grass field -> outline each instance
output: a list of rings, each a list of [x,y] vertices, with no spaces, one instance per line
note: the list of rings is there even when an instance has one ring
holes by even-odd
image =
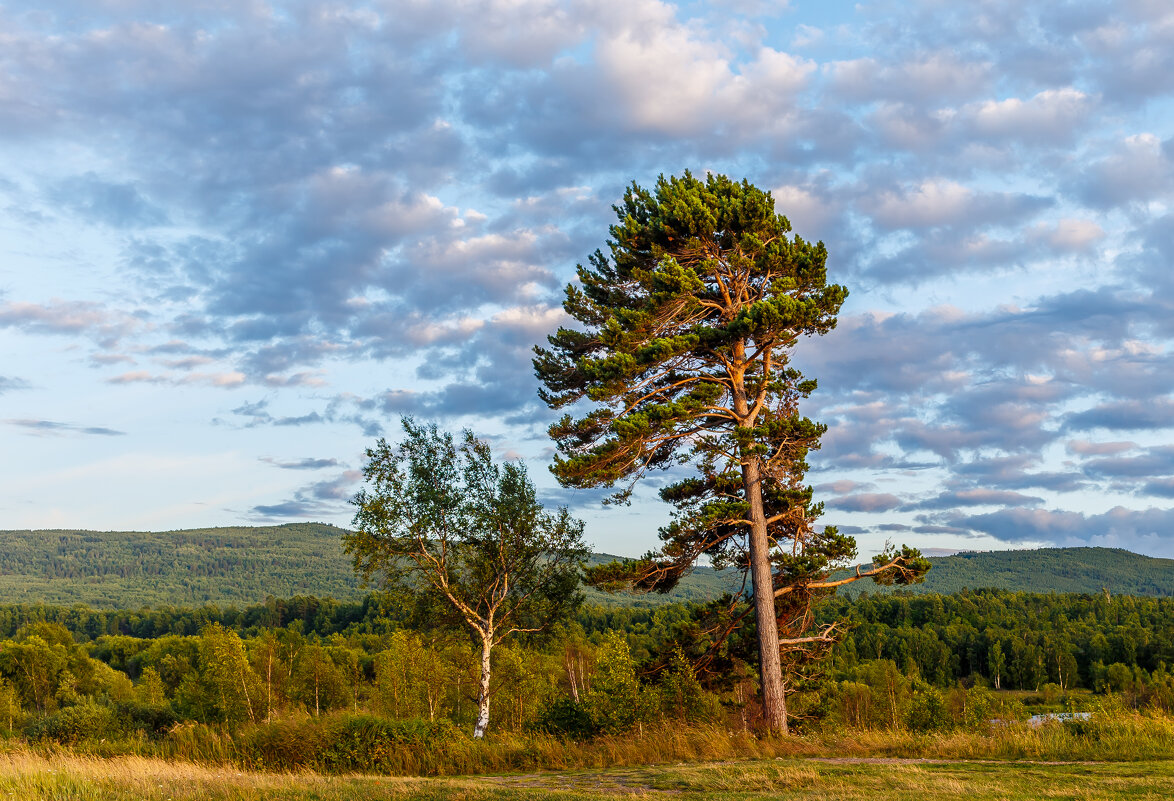
[[[651,767],[439,779],[261,773],[134,757],[99,759],[66,753],[44,754],[18,751],[0,755],[0,797],[34,801],[48,799],[176,801],[243,801],[247,799],[288,799],[292,801],[357,801],[361,799],[460,799],[467,801],[526,799],[618,798],[729,799],[881,799],[898,801],[922,799],[1168,799],[1174,791],[1174,762],[1070,763],[925,760],[864,758],[782,759],[701,763]]]

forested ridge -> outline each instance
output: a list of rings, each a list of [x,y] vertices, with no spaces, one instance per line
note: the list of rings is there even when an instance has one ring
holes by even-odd
[[[277,526],[228,527],[157,532],[104,532],[80,530],[0,530],[0,603],[85,604],[94,608],[119,609],[158,606],[245,605],[259,603],[269,596],[286,597],[302,595],[358,601],[368,592],[355,576],[351,558],[342,551],[342,528],[320,523],[294,523]],[[699,568],[668,595],[610,596],[588,588],[587,595],[593,603],[647,606],[679,601],[703,601],[736,589],[739,582],[734,573],[719,575],[709,568]],[[596,565],[616,557],[597,553],[589,562]]]
[[[944,557],[930,557],[932,567],[924,583],[907,588],[917,593],[954,593],[966,589],[992,588],[1010,590],[1031,589],[1037,591],[1063,593],[1093,593],[1106,589],[1115,595],[1174,596],[1174,560],[1149,557],[1121,549],[1097,547],[1075,547],[1000,551],[964,552]],[[850,591],[877,592],[877,587],[857,584]]]
[[[161,532],[104,532],[73,530],[0,531],[0,603],[85,604],[96,608],[119,609],[153,606],[251,605],[268,597],[316,596],[358,601],[367,593],[354,576],[350,559],[342,552],[340,528],[322,523],[295,523],[278,526],[216,528]],[[964,589],[992,588],[1067,593],[1101,593],[1166,597],[1174,595],[1174,560],[1152,558],[1118,549],[1096,548],[1067,548],[966,553],[929,559],[933,566],[924,583],[907,588],[914,593],[954,593]],[[671,602],[710,600],[741,586],[739,576],[698,567],[669,595],[608,595],[589,589],[588,600],[597,605],[653,606]],[[869,582],[855,585],[849,592],[879,593],[888,591]],[[614,557],[597,553],[591,562],[598,565]]]

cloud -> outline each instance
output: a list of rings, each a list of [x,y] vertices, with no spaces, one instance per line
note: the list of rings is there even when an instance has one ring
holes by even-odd
[[[1093,442],[1078,439],[1069,441],[1066,446],[1069,453],[1084,455],[1112,455],[1133,450],[1139,447],[1136,442],[1128,441],[1100,442]]]
[[[36,419],[8,419],[3,422],[24,429],[26,433],[40,436],[55,436],[71,434],[106,436],[125,436],[126,432],[100,426],[85,426],[55,421]]]
[[[288,461],[279,460],[271,457],[260,457],[260,460],[282,469],[301,470],[316,470],[340,466],[340,462],[336,459],[332,458],[316,458],[308,457],[296,460]]]
[[[847,479],[841,479],[835,481],[817,484],[813,488],[816,493],[830,492],[842,495],[851,493],[858,490],[865,490],[874,488],[874,484],[867,482],[859,482]]]
[[[213,372],[192,372],[182,376],[178,376],[170,374],[155,374],[145,370],[133,370],[106,379],[107,383],[118,385],[139,383],[180,385],[191,384],[200,384],[220,388],[233,388],[238,387],[246,383],[248,379],[244,373],[237,371]]]
[[[355,470],[345,470],[334,478],[311,483],[302,487],[295,491],[293,498],[274,504],[262,504],[252,507],[251,514],[258,519],[297,519],[324,515],[331,516],[346,508],[354,494],[353,488],[362,481],[362,472]]]
[[[1144,495],[1166,498],[1174,498],[1174,477],[1166,477],[1155,479],[1147,482],[1138,490],[1139,494]]]
[[[1144,401],[1138,400],[1116,401],[1100,404],[1084,411],[1070,414],[1064,419],[1064,429],[1068,431],[1088,431],[1100,429],[1116,431],[1136,431],[1168,429],[1174,426],[1174,398],[1167,396]]]
[[[1112,154],[1092,164],[1077,182],[1076,190],[1083,201],[1093,207],[1102,209],[1168,195],[1174,175],[1174,163],[1163,149],[1160,139],[1152,133],[1140,133],[1128,136],[1117,146]]]
[[[1174,541],[1168,536],[1174,521],[1174,509],[1159,509],[1133,510],[1122,507],[1116,507],[1104,513],[1088,515],[1077,512],[1037,509],[1012,509],[980,515],[958,517],[950,521],[952,525],[973,530],[1006,542],[1044,542],[1062,546],[1091,545],[1118,547],[1141,552],[1174,555]]]
[[[824,504],[829,508],[845,511],[866,512],[883,512],[898,508],[902,503],[901,499],[894,495],[887,493],[858,493],[839,497],[828,501]]]
[[[907,505],[907,509],[948,510],[971,506],[1033,506],[1045,503],[1043,498],[1025,495],[1014,491],[982,488],[975,488],[946,492],[930,499]]]
[[[991,63],[983,61],[968,61],[951,52],[937,52],[922,55],[894,63],[885,63],[872,57],[830,63],[825,69],[830,79],[833,92],[851,100],[861,102],[888,100],[920,102],[963,99],[975,96],[989,84],[992,74]]]
[[[1012,97],[1001,100],[987,100],[978,102],[966,108],[963,112],[976,135],[992,138],[1008,138],[1023,142],[1061,143],[1071,141],[1081,129],[1087,117],[1096,107],[1095,99],[1071,86],[1065,88],[1044,90],[1027,99]]]
[[[30,388],[28,382],[18,377],[14,377],[0,376],[0,395],[4,394],[8,392],[21,390]]]
[[[1174,411],[1174,228],[1170,215],[1174,138],[1169,130],[1171,19],[1163,3],[1018,4],[858,6],[833,21],[773,4],[726,3],[719,9],[649,0],[571,4],[550,0],[441,0],[344,8],[255,4],[70,4],[50,13],[9,13],[0,55],[0,220],[12,237],[13,278],[0,298],[0,326],[34,367],[15,361],[9,370],[31,378],[42,360],[76,392],[131,398],[138,384],[203,410],[193,417],[239,428],[242,449],[269,428],[338,427],[340,455],[402,413],[482,420],[512,445],[538,436],[552,414],[536,400],[530,348],[565,321],[558,302],[575,264],[603,244],[625,184],[683,170],[725,172],[769,188],[799,234],[828,243],[830,276],[853,291],[836,331],[798,346],[795,363],[821,382],[803,409],[832,427],[811,459],[820,489],[853,514],[916,517],[915,534],[975,535],[948,520],[977,506],[1040,512],[1038,495],[1083,492],[1082,502],[1168,492],[1160,456]],[[285,499],[251,498],[260,515],[343,515],[340,499],[309,483]],[[322,459],[269,461],[280,469],[342,469]],[[259,394],[225,414],[222,391],[248,388]],[[0,393],[28,387],[0,378]]]
[[[160,207],[147,200],[135,184],[111,182],[104,180],[92,171],[61,181],[50,190],[48,200],[55,206],[73,213],[83,219],[119,228],[138,228],[162,225],[168,221],[166,215]]]
[[[70,335],[80,334],[90,336],[107,346],[111,346],[125,336],[144,326],[143,320],[124,312],[110,310],[103,304],[92,301],[65,301],[56,299],[46,303],[14,302],[0,303],[0,328],[8,327],[35,334]]]
[[[365,437],[377,437],[383,433],[382,423],[359,412],[345,412],[348,406],[357,407],[362,411],[370,411],[375,404],[347,395],[339,395],[329,400],[321,411],[314,410],[298,415],[274,415],[269,412],[269,399],[252,402],[247,402],[231,410],[233,417],[244,418],[243,422],[232,422],[216,417],[213,422],[219,424],[238,425],[246,429],[266,426],[294,428],[309,425],[338,424],[355,424]]]
[[[1043,197],[1000,192],[982,192],[946,178],[932,178],[915,185],[881,192],[878,196],[865,198],[861,206],[874,222],[887,229],[918,229],[961,224],[976,225],[1007,222],[1021,220],[1050,205],[1051,201]]]
[[[1115,456],[1086,460],[1081,465],[1081,469],[1089,476],[1099,478],[1145,478],[1161,475],[1174,475],[1174,446],[1157,446],[1146,449],[1143,453],[1133,456]]]

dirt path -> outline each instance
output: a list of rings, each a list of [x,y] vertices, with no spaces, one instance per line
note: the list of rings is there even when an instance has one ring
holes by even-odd
[[[889,757],[779,757],[772,760],[733,760],[624,768],[484,776],[479,778],[496,786],[532,790],[557,790],[581,793],[626,793],[642,795],[679,795],[681,790],[655,786],[658,779],[683,769],[694,774],[703,772],[750,766],[755,764],[794,768],[818,764],[835,765],[949,765],[1084,766],[1113,764],[1108,762],[1088,761],[1063,761],[915,758]]]
[[[962,759],[920,758],[881,757],[806,757],[789,760],[793,762],[809,762],[831,764],[953,764],[1035,765],[1050,766],[1073,765],[1100,765],[1115,764],[1105,761],[1055,761],[1031,760]]]

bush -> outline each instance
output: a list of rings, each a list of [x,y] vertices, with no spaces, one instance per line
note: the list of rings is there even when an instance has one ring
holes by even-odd
[[[325,732],[321,722],[309,717],[275,721],[246,731],[241,735],[241,745],[251,764],[275,770],[298,770],[316,766],[325,743]]]
[[[117,731],[113,710],[107,707],[89,703],[85,703],[64,708],[53,713],[35,718],[25,727],[25,734],[31,740],[49,740],[64,744],[73,744],[86,740],[97,739],[115,735]]]
[[[906,717],[906,724],[911,730],[919,732],[942,731],[953,728],[954,722],[942,693],[934,687],[924,687],[912,695]]]
[[[328,772],[429,773],[435,757],[441,757],[456,744],[464,742],[463,734],[448,720],[429,721],[421,719],[393,720],[367,714],[343,713],[319,718],[300,718],[277,721],[249,728],[239,733],[238,742],[243,760],[253,766],[279,770],[313,769]]]
[[[564,697],[554,701],[544,708],[533,726],[535,730],[553,735],[575,739],[586,739],[596,734],[597,730],[588,711],[579,703]]]
[[[462,733],[449,720],[428,721],[420,719],[391,720],[370,715],[346,714],[328,721],[324,747],[319,758],[319,767],[332,772],[369,771],[400,773],[406,763],[418,762],[418,755],[425,753],[435,754],[462,737]]]
[[[124,729],[129,732],[139,731],[155,739],[162,737],[176,725],[179,719],[169,706],[128,701],[116,705],[114,710],[116,718]]]
[[[606,636],[600,650],[591,689],[585,696],[584,704],[596,729],[607,734],[622,733],[654,718],[660,706],[659,693],[653,688],[642,687],[636,676],[635,667],[626,638],[620,631],[611,631]]]
[[[992,720],[1001,717],[998,711],[997,698],[988,690],[977,685],[966,690],[958,689],[952,692],[950,700],[955,721],[963,728],[969,731],[979,732],[988,730]]]

